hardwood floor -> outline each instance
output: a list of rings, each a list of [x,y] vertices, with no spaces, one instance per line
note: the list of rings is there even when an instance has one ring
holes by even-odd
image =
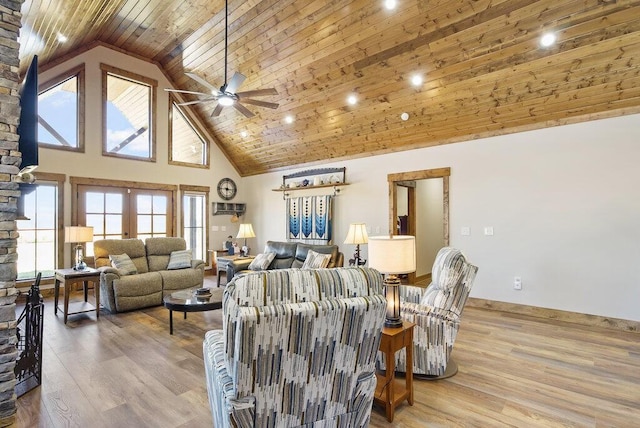
[[[640,335],[468,307],[465,312],[453,355],[460,368],[457,376],[441,381],[414,381],[415,404],[398,406],[393,424],[387,423],[383,410],[374,406],[371,427],[480,427],[503,426],[530,427],[636,427],[640,420]],[[211,427],[212,423],[205,385],[201,346],[205,331],[221,327],[221,311],[188,314],[188,320],[176,315],[173,336],[168,333],[168,311],[161,306],[112,316],[103,310],[99,322],[93,314],[71,316],[66,327],[61,315],[53,316],[53,298],[47,298],[45,312],[43,385],[18,399],[17,427]],[[206,277],[208,285],[215,286],[215,277]]]

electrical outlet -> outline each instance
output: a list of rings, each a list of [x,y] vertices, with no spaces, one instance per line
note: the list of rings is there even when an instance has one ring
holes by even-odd
[[[470,234],[470,227],[466,227],[466,226],[461,228],[461,235],[464,236],[469,236]]]
[[[522,282],[521,277],[514,277],[514,282],[513,284],[514,290],[522,290]]]

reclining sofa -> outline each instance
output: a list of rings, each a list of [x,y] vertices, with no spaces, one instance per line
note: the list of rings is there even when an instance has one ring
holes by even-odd
[[[186,242],[183,238],[175,237],[163,237],[159,238],[147,238],[144,243],[139,239],[111,239],[94,241],[95,267],[101,272],[100,283],[101,304],[112,313],[132,310],[162,304],[164,296],[181,289],[202,287],[204,274],[205,263],[201,260],[190,260],[189,267],[169,270],[169,264],[172,252],[186,250]],[[127,254],[135,266],[136,273],[131,274],[113,267],[109,256],[117,256]]]
[[[266,270],[296,268],[302,268],[309,251],[310,250],[323,254],[332,254],[327,268],[342,267],[344,263],[344,256],[339,250],[337,245],[314,245],[295,242],[289,242],[267,241],[263,253],[275,253],[275,257]],[[226,278],[229,282],[233,277],[239,273],[246,273],[250,272],[249,267],[251,263],[252,259],[240,259],[227,264]]]
[[[368,427],[376,385],[375,361],[385,316],[386,302],[383,292],[382,275],[374,269],[350,267],[318,270],[286,269],[254,272],[234,278],[226,287],[223,299],[223,329],[205,333],[203,348],[207,389],[215,427],[358,427]]]

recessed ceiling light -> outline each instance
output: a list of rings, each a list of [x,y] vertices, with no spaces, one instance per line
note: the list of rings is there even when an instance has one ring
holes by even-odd
[[[555,44],[555,43],[557,39],[556,35],[553,33],[545,33],[540,39],[540,45],[543,47],[549,47]]]
[[[57,39],[60,43],[64,43],[67,42],[68,38],[64,35],[60,33],[57,34]]]
[[[246,138],[248,136],[248,132],[246,131],[241,131],[240,135],[242,136],[240,137]]]
[[[391,10],[395,9],[397,5],[397,1],[395,0],[385,0],[384,5],[386,9]]]
[[[293,116],[289,115],[287,115],[284,119],[287,124],[290,124],[294,122],[294,120]]]
[[[418,86],[422,85],[423,81],[423,79],[421,75],[416,74],[411,77],[411,81],[412,85],[417,86]]]
[[[352,94],[348,96],[347,99],[348,104],[353,105],[357,104],[357,100],[358,102],[356,95]]]
[[[403,121],[407,121],[409,118],[409,114],[407,112],[403,112],[400,116]]]

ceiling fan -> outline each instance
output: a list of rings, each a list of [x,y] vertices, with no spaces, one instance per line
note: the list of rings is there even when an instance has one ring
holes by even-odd
[[[276,109],[279,105],[274,103],[252,99],[251,97],[271,95],[279,95],[275,88],[252,90],[240,92],[236,92],[246,78],[243,74],[236,72],[232,76],[230,81],[227,81],[227,56],[228,42],[227,38],[228,20],[228,0],[225,0],[225,42],[224,65],[224,83],[219,89],[215,87],[201,77],[191,72],[186,72],[185,74],[211,91],[208,93],[167,88],[166,91],[197,95],[204,97],[197,100],[180,103],[179,106],[198,104],[213,101],[217,101],[218,103],[211,114],[212,118],[219,116],[223,108],[228,106],[232,106],[248,118],[253,117],[255,114],[242,104],[249,104],[267,108]]]

